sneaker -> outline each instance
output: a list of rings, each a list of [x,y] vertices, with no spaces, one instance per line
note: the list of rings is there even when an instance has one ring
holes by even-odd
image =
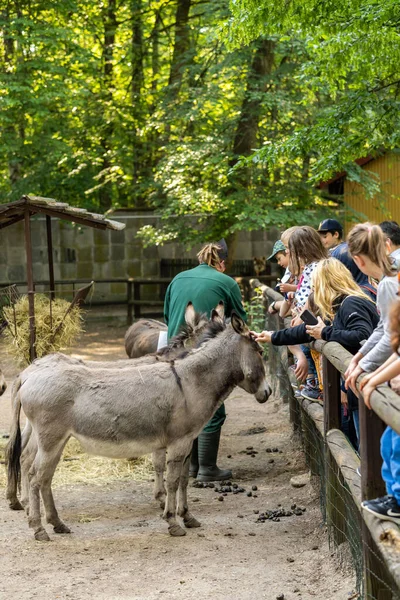
[[[396,500],[393,496],[387,495],[387,496],[373,500],[367,501],[362,502],[361,506],[365,510],[369,512],[375,516],[383,520],[391,521],[400,526],[400,506]]]
[[[301,393],[302,397],[310,400],[319,402],[323,403],[323,395],[319,389],[320,388],[313,387],[306,385],[303,389]]]

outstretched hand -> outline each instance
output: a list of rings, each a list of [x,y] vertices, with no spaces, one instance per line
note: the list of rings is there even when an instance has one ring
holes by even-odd
[[[251,331],[251,333],[254,337],[257,342],[266,343],[270,343],[271,341],[272,334],[275,332],[271,331],[263,331],[260,333],[256,333],[258,332]]]

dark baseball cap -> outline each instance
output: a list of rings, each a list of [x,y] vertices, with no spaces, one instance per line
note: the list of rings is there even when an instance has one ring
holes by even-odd
[[[286,248],[282,241],[280,240],[279,240],[275,242],[272,253],[267,259],[268,260],[270,260],[276,257],[276,253],[277,254],[280,252],[286,252]]]
[[[228,248],[226,242],[224,238],[215,243],[221,248],[217,251],[220,260],[226,260],[228,257]]]
[[[342,226],[337,220],[333,219],[325,219],[320,223],[318,228],[318,232],[337,231],[343,232],[343,228]]]

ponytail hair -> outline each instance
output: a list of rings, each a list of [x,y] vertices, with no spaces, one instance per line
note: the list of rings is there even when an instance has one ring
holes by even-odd
[[[386,276],[394,276],[395,273],[389,257],[387,254],[386,242],[386,238],[382,230],[378,225],[367,222],[355,225],[350,231],[347,239],[349,252],[353,256],[363,255],[368,257]]]
[[[212,242],[204,245],[200,251],[197,255],[200,264],[206,264],[214,268],[218,268],[221,264],[220,254],[223,249],[221,245],[217,243]]]

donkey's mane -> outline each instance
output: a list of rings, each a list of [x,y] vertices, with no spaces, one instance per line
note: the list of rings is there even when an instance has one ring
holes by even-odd
[[[172,350],[184,346],[184,342],[188,340],[193,332],[194,329],[199,325],[202,320],[208,320],[207,314],[203,313],[198,313],[196,312],[194,316],[193,323],[189,325],[188,324],[184,324],[176,335],[172,337],[168,345],[162,348],[156,352],[156,356],[163,356],[168,353]]]

